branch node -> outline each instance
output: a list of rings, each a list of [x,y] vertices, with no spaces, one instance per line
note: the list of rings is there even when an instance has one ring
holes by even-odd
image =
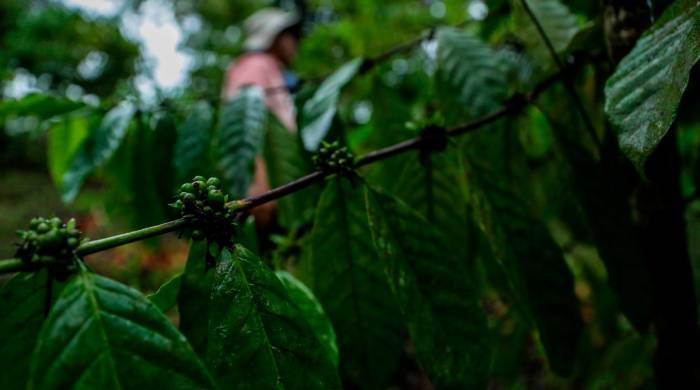
[[[178,192],[178,199],[170,205],[178,210],[187,223],[185,228],[181,230],[181,235],[196,241],[204,239],[222,246],[231,246],[235,227],[235,216],[236,212],[234,208],[227,207],[228,196],[223,193],[220,188],[220,180],[215,177],[205,178],[201,176],[196,176],[189,182],[182,184]]]
[[[332,143],[323,142],[317,153],[312,158],[313,161],[317,169],[322,172],[329,173],[336,173],[340,175],[347,176],[351,175],[354,171],[355,161],[353,154],[348,151],[347,147],[340,147],[339,143],[336,141]]]
[[[46,218],[33,218],[30,222],[29,230],[20,230],[16,232],[22,241],[17,244],[18,248],[14,255],[29,267],[44,266],[50,268],[57,280],[65,280],[70,274],[76,270],[76,256],[75,251],[84,240],[82,232],[76,228],[76,223],[74,219],[65,222],[55,217],[50,219]]]
[[[448,142],[447,128],[433,124],[424,127],[420,132],[419,137],[420,142],[419,146],[420,160],[425,162],[431,153],[440,152],[446,150]]]

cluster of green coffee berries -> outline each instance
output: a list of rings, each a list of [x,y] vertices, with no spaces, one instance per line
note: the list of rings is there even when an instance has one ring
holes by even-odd
[[[182,184],[177,194],[177,200],[171,205],[180,212],[181,216],[189,220],[189,227],[183,232],[194,240],[201,240],[205,238],[222,243],[229,242],[233,231],[235,213],[229,210],[225,205],[228,200],[228,196],[224,194],[220,188],[220,180],[214,176],[206,179],[202,176],[196,176],[189,182]]]
[[[37,261],[41,259],[50,259],[56,265],[60,265],[63,270],[74,267],[74,252],[83,241],[83,236],[81,231],[77,229],[75,220],[71,219],[65,223],[60,219],[55,217],[50,219],[37,217],[32,219],[28,230],[19,230],[17,233],[22,240],[19,244],[15,256],[28,263]]]
[[[336,172],[340,174],[348,174],[354,170],[354,157],[345,146],[341,147],[338,142],[328,143],[323,141],[318,151],[312,158],[313,161],[317,169],[327,172]]]

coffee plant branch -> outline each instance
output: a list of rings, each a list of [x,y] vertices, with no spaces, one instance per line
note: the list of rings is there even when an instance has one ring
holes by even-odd
[[[373,57],[365,59],[358,74],[364,74],[368,72],[378,65],[379,65],[395,56],[413,49],[426,41],[432,40],[437,30],[440,26],[435,26],[422,33],[417,37],[388,49],[385,51]],[[264,91],[267,95],[289,90],[287,85],[285,85],[266,88]],[[462,28],[473,22],[470,20],[466,20],[450,26],[453,28]],[[319,82],[327,78],[328,74],[326,77],[315,78],[311,80],[301,80],[302,83]]]
[[[441,26],[436,26],[429,29],[416,38],[393,47],[373,57],[371,57],[365,60],[359,73],[362,74],[367,72],[376,66],[392,58],[397,55],[417,47],[425,41],[429,41],[433,39],[437,30]],[[470,20],[466,20],[451,26],[453,28],[462,28],[473,22]]]
[[[188,224],[184,218],[180,218],[157,225],[117,235],[83,243],[75,250],[75,254],[80,257],[95,253],[178,230]],[[459,126],[443,130],[447,137],[455,137],[471,132],[496,121],[504,117],[518,112],[531,103],[545,90],[561,78],[562,74],[558,73],[539,83],[530,93],[524,96],[516,96],[506,103],[501,109]],[[294,193],[322,180],[335,172],[329,171],[315,171],[296,180],[261,194],[252,196],[239,200],[228,202],[226,206],[238,212],[245,211],[260,205]],[[354,167],[359,168],[403,153],[412,150],[420,149],[425,143],[426,139],[422,137],[415,137],[368,153],[355,162]],[[0,260],[0,274],[31,270],[40,267],[43,263],[27,263],[19,259],[12,259]]]
[[[165,222],[165,223],[105,238],[87,242],[80,245],[75,251],[76,255],[83,256],[113,248],[123,245],[175,231],[185,226],[187,221],[183,218]]]
[[[592,120],[586,110],[585,107],[567,73],[568,68],[559,55],[540,22],[528,4],[527,0],[520,0],[521,4],[536,28],[539,34],[546,46],[550,55],[556,64],[562,76],[563,83],[583,121],[588,132],[593,141],[600,150],[602,145]]]

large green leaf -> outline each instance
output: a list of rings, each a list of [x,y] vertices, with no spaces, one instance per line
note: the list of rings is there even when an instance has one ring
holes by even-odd
[[[34,116],[42,120],[74,111],[81,108],[85,107],[85,103],[71,100],[57,96],[42,94],[31,94],[19,99],[8,99],[0,102],[0,121],[4,122],[8,117]]]
[[[302,279],[307,280],[326,310],[336,330],[341,357],[341,371],[346,380],[361,386],[372,388],[383,388],[387,386],[390,377],[397,367],[406,331],[400,319],[399,311],[393,298],[380,261],[373,246],[368,224],[362,183],[352,183],[346,178],[334,177],[328,181],[317,206],[310,244],[311,255],[309,264],[302,264]]]
[[[198,389],[214,387],[210,377],[184,337],[156,307],[137,291],[117,282],[91,273],[83,268],[66,286],[51,311],[41,331],[32,360],[29,388],[44,389],[147,388]]]
[[[561,53],[565,51],[580,29],[576,15],[570,11],[568,7],[558,0],[513,0],[515,5],[513,29],[524,44],[527,51],[537,63],[546,67],[554,65],[554,60],[534,22],[524,9],[521,2],[526,1],[557,53]]]
[[[322,306],[313,293],[308,287],[290,273],[286,271],[276,271],[275,273],[285,287],[288,293],[290,302],[302,317],[306,319],[314,333],[317,337],[325,350],[326,359],[332,362],[334,367],[338,368],[339,355],[335,331]]]
[[[700,4],[694,0],[679,0],[666,10],[660,19],[639,39],[631,52],[620,62],[613,75],[607,80],[605,91],[606,98],[605,110],[617,133],[620,148],[642,174],[647,159],[667,132],[674,120],[678,106],[688,83],[690,71],[700,58]]]
[[[418,153],[412,154],[406,157],[403,162],[401,171],[397,176],[394,184],[388,183],[384,186],[389,192],[403,200],[427,220],[446,238],[446,242],[454,253],[463,261],[474,261],[476,232],[467,200],[466,179],[463,165],[457,154],[452,151],[447,151],[442,153],[433,153],[421,159]]]
[[[28,379],[30,360],[39,332],[44,321],[46,312],[47,284],[48,270],[36,272],[18,274],[2,286],[0,293],[0,364],[3,368],[0,372],[0,388],[5,389],[25,388]],[[52,297],[54,301],[60,292],[63,283],[53,283]]]
[[[273,272],[269,269],[253,254],[238,244],[233,254],[227,249],[223,249],[219,258],[209,304],[209,332],[207,356],[208,364],[219,385],[224,388],[329,389],[340,388],[337,371],[324,346],[313,328],[291,300],[286,288]]]
[[[186,119],[177,126],[177,137],[175,145],[174,160],[174,164],[179,181],[184,181],[205,171],[206,163],[206,154],[209,144],[213,119],[213,111],[210,105],[205,101],[199,101],[188,107]]]
[[[57,123],[49,129],[47,137],[47,164],[52,179],[57,187],[60,187],[62,178],[68,168],[73,156],[89,133],[89,128],[92,117],[75,115],[70,115]]]
[[[176,306],[182,278],[182,274],[178,274],[159,287],[159,289],[152,294],[148,295],[147,298],[157,307],[163,312],[166,312]]]
[[[453,122],[457,119],[464,120],[464,114],[474,116],[493,111],[501,106],[501,102],[507,97],[508,89],[504,73],[505,69],[496,51],[478,39],[462,31],[450,28],[444,28],[439,30],[437,34],[438,48],[438,71],[436,75],[436,92],[443,106],[441,111],[448,121]]]
[[[151,137],[152,148],[159,151],[156,153],[150,153],[151,157],[149,162],[153,167],[154,174],[153,179],[158,200],[158,204],[169,210],[167,205],[172,199],[173,194],[176,189],[183,182],[176,179],[175,170],[175,146],[177,142],[177,132],[176,117],[165,111],[160,111],[152,116],[149,125],[152,130]],[[167,172],[170,174],[158,174],[158,172]]]
[[[97,168],[108,160],[119,146],[126,134],[133,115],[136,111],[135,105],[125,100],[107,113],[98,127],[92,130],[90,134],[81,145],[73,157],[68,169],[63,176],[61,188],[62,199],[66,202],[70,202],[75,199],[85,178]]]
[[[485,315],[480,305],[479,291],[466,271],[466,265],[448,251],[442,236],[422,217],[401,201],[372,189],[366,188],[367,207],[373,240],[382,260],[394,296],[405,319],[419,359],[437,388],[482,388],[486,386],[490,363],[490,345]]]
[[[179,326],[182,333],[186,336],[193,348],[200,357],[206,357],[208,330],[209,303],[215,271],[207,266],[206,262],[207,250],[207,242],[203,241],[191,241],[185,270],[181,277],[177,300],[180,322]]]
[[[237,199],[245,196],[251,181],[254,170],[256,157],[261,150],[266,124],[267,112],[264,93],[259,87],[249,87],[243,89],[235,96],[224,104],[221,111],[217,132],[218,147],[217,152],[218,164],[225,180],[230,194]]]
[[[350,61],[342,66],[325,80],[319,87],[311,98],[304,103],[303,109],[301,115],[301,135],[305,148],[310,151],[315,151],[328,133],[336,113],[339,96],[342,89],[354,76],[358,71],[362,63],[362,59],[357,58]]]
[[[158,168],[156,163],[159,154],[165,154],[166,145],[157,143],[155,131],[145,122],[145,118],[140,115],[136,119],[137,125],[131,128],[123,146],[129,149],[125,151],[129,162],[125,162],[119,152],[115,156],[115,162],[120,162],[118,169],[121,170],[125,165],[129,167],[128,176],[128,190],[126,194],[129,198],[129,208],[133,210],[132,215],[133,225],[141,227],[162,223],[166,218],[168,210],[168,198],[161,197],[158,190],[157,184],[161,176],[168,176],[161,173],[171,171]]]
[[[269,115],[268,124],[264,148],[264,155],[270,186],[276,187],[286,184],[312,172],[311,164],[308,159],[297,135],[285,128],[274,115]],[[308,188],[278,200],[278,204],[280,224],[285,227],[291,227],[304,220],[315,205],[318,195],[318,186],[314,185]]]
[[[506,176],[496,174],[493,166],[495,157],[491,155],[491,161],[482,151],[489,149],[484,143],[493,143],[494,138],[485,138],[481,144],[470,144],[467,166],[471,199],[478,225],[488,240],[495,258],[503,267],[520,302],[528,308],[540,333],[540,338],[547,354],[551,368],[560,375],[568,375],[572,371],[582,327],[577,300],[574,294],[573,278],[560,250],[541,221],[530,214],[531,207],[508,186],[509,180]]]

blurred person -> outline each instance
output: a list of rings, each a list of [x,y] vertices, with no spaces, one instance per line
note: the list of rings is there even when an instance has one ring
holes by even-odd
[[[242,87],[254,85],[263,89],[267,107],[290,132],[297,132],[294,108],[288,87],[293,80],[290,76],[285,77],[285,72],[297,53],[300,36],[300,18],[294,13],[275,8],[265,8],[248,17],[244,23],[245,38],[244,45],[245,53],[233,61],[226,71],[222,95],[225,100],[235,96]],[[264,159],[258,155],[256,160],[253,180],[248,191],[248,195],[260,194],[270,189]],[[276,203],[270,202],[252,210],[259,228],[270,226],[274,221],[276,210]]]

